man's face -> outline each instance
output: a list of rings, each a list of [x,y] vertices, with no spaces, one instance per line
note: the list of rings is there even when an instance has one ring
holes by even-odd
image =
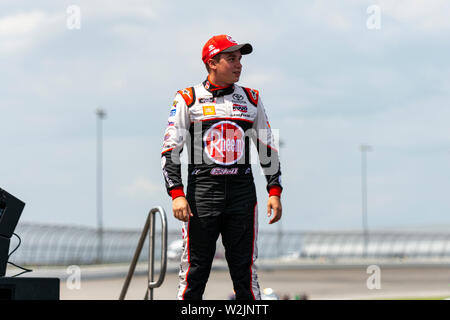
[[[215,73],[216,79],[227,84],[232,84],[239,81],[240,75],[242,70],[242,66],[240,62],[242,56],[239,50],[233,52],[225,53],[221,53],[219,62],[215,62]]]

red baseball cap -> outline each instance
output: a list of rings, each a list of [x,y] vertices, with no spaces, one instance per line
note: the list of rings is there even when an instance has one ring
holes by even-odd
[[[253,50],[252,46],[248,43],[243,44],[239,44],[228,35],[218,35],[214,36],[207,41],[202,50],[202,59],[205,64],[208,60],[213,57],[219,53],[224,52],[231,52],[235,51],[240,50],[242,55],[250,54]]]

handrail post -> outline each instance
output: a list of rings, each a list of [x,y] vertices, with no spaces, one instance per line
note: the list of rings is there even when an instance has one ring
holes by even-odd
[[[152,213],[160,212],[161,224],[161,238],[162,236],[161,243],[161,264],[159,277],[157,281],[153,281],[154,259],[154,243],[151,250],[152,250],[151,261],[149,256],[150,275],[148,285],[149,289],[147,293],[151,300],[153,299],[153,289],[161,286],[164,280],[166,272],[167,266],[167,217],[164,209],[160,207],[152,208]],[[154,238],[155,234],[153,229],[153,244],[154,242]],[[153,220],[153,227],[154,225],[154,218]]]
[[[167,217],[163,207],[156,207],[151,209],[149,213],[137,247],[124,284],[119,298],[120,300],[124,299],[135,270],[136,265],[143,247],[147,234],[149,234],[149,249],[148,280],[146,293],[144,299],[147,300],[148,298],[153,299],[153,289],[159,287],[164,280],[167,266]],[[161,244],[161,266],[158,281],[154,282],[153,280],[154,272],[154,253],[155,231],[155,227],[154,216],[156,212],[160,213],[162,231],[161,232],[162,239]]]
[[[150,215],[150,220],[149,241],[149,263],[148,282],[147,295],[151,301],[152,299],[153,301],[153,288],[151,288],[150,283],[152,283],[154,279],[154,264],[155,234],[155,221],[154,216],[156,215],[152,212]]]

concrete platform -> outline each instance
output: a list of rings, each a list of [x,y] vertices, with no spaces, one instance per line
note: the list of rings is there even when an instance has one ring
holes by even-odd
[[[450,297],[450,267],[414,267],[410,266],[405,268],[398,267],[380,267],[380,289],[367,289],[367,279],[372,275],[367,273],[367,266],[354,266],[346,268],[329,266],[311,269],[259,271],[258,275],[261,288],[273,288],[280,296],[287,295],[292,299],[297,295],[306,294],[309,299],[375,299],[433,297]],[[67,285],[67,281],[61,281],[61,299],[118,299],[125,277],[116,277],[105,279],[85,278],[81,275],[80,289],[72,289]],[[204,299],[227,299],[232,292],[232,284],[228,271],[217,269],[211,272],[210,278],[204,294]],[[172,272],[167,274],[162,286],[154,291],[154,298],[166,300],[175,299],[177,290],[178,280],[177,273]],[[141,273],[132,280],[126,299],[143,299],[145,294],[147,277]]]

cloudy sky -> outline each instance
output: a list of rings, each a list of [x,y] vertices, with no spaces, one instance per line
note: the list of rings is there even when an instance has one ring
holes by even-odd
[[[160,166],[160,152],[169,110],[176,90],[202,82],[206,75],[200,58],[202,45],[214,34],[229,34],[239,42],[251,42],[255,52],[243,58],[244,71],[239,84],[260,90],[272,127],[278,129],[285,144],[281,151],[284,190],[282,198],[284,212],[282,227],[291,230],[359,229],[361,225],[361,144],[370,144],[374,150],[368,154],[368,218],[370,228],[450,225],[450,41],[450,4],[447,0],[301,1],[229,1],[220,3],[169,1],[38,1],[2,0],[0,4],[0,119],[1,137],[0,186],[25,201],[27,206],[20,221],[96,226],[96,108],[100,106],[107,111],[104,123],[104,225],[110,228],[141,228],[150,207],[161,205],[168,211],[170,230],[181,226],[171,215],[171,202],[165,191]],[[267,197],[264,178],[255,169],[259,201],[260,229],[277,231],[277,225],[269,226],[265,214]],[[76,25],[71,4],[80,9],[79,30]]]

